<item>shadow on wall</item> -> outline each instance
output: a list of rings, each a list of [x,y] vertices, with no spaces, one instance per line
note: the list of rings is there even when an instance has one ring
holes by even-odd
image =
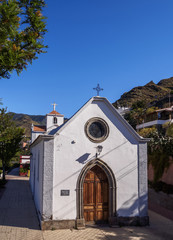
[[[87,161],[89,156],[91,153],[86,153],[84,154],[80,157],[77,159],[75,160],[78,162],[82,164],[83,164]]]
[[[88,159],[88,157],[89,157],[91,153],[86,153],[84,154],[80,157],[77,159],[75,160],[78,162],[82,164],[84,164],[96,158],[96,156],[95,155],[91,157]],[[129,142],[127,141],[123,141],[125,142],[121,144],[112,149],[104,154],[99,156],[98,157],[102,158],[115,150],[116,150],[127,143]]]
[[[95,159],[95,156],[93,156],[89,158],[87,157],[89,157],[91,153],[86,153],[84,154],[80,157],[77,159],[75,160],[81,164],[85,164],[94,159]],[[56,186],[53,187],[55,188],[69,179],[75,175],[81,172],[82,168],[73,173],[68,177],[59,182]],[[129,141],[125,141],[125,142],[116,147],[112,149],[108,152],[103,155],[99,156],[100,158],[100,159],[111,152],[117,149],[128,142]],[[129,170],[122,174],[122,176],[120,176],[120,179],[124,177],[136,169],[137,166],[133,167]],[[52,189],[50,189],[45,193],[52,191]],[[130,164],[130,165],[134,163],[133,162],[131,163]],[[125,166],[124,170],[126,168]],[[121,171],[123,170],[122,168]]]
[[[138,197],[135,193],[130,199],[123,204],[121,208],[118,212],[118,216],[125,216],[123,217],[130,216],[147,216],[148,197],[148,196],[149,195],[145,194],[138,199]],[[138,213],[139,211],[139,215]]]
[[[136,170],[137,166],[138,165],[132,166],[129,165],[133,165],[136,161],[136,160],[130,163],[125,167],[123,168],[118,172],[116,173],[117,175],[120,171],[121,172],[121,173],[116,180],[117,181],[121,180],[122,179],[126,176],[132,172]],[[94,159],[95,159],[95,156],[93,156],[89,158],[88,158],[90,155],[90,153],[86,153],[84,154],[80,157],[77,159],[75,160],[77,161],[81,164],[85,164]],[[80,169],[76,171],[69,176],[65,178],[57,184],[53,188],[54,189],[63,183],[71,178],[75,175],[80,173],[82,169],[81,167]],[[115,150],[123,145],[127,143],[127,141],[125,141],[125,142],[116,147],[112,149],[108,152],[103,155],[97,157],[101,157],[99,158],[101,159],[106,155]],[[51,189],[47,190],[46,193],[47,195],[47,193],[52,191],[52,187]],[[128,168],[130,169],[127,169]]]

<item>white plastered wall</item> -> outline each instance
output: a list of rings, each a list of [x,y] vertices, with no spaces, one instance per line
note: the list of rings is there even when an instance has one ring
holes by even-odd
[[[63,124],[64,122],[64,116],[62,115],[51,115],[47,114],[46,119],[46,126],[48,131],[49,129],[50,128],[54,126],[59,126]],[[54,117],[58,118],[57,119],[57,122],[58,123],[54,124]]]
[[[41,217],[43,205],[42,198],[43,200],[42,194],[43,196],[43,141],[42,141],[37,144],[37,145],[32,147],[31,152],[32,154],[30,172],[30,181],[31,189],[34,199],[35,204],[38,214],[38,215],[41,220]]]
[[[118,121],[112,111],[106,106],[104,102],[97,102],[97,104],[93,103],[84,108],[82,112],[72,120],[70,124],[65,127],[55,138],[54,151],[55,155],[53,179],[53,219],[76,219],[76,186],[77,180],[82,168],[90,161],[95,158],[96,150],[96,146],[100,145],[104,146],[99,158],[103,161],[111,168],[115,176],[117,187],[117,192],[116,196],[117,204],[117,212],[119,216],[139,216],[138,186],[138,143],[127,130],[119,120]],[[86,136],[84,130],[85,123],[91,118],[98,117],[103,119],[108,123],[110,132],[108,137],[103,143],[92,143]],[[60,190],[70,190],[70,196],[60,196]]]
[[[36,132],[32,131],[31,136],[31,142],[35,142],[33,141],[40,135],[42,135],[46,132],[38,132],[34,131]]]

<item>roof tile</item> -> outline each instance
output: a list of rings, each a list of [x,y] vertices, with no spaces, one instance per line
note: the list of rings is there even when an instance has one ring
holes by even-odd
[[[44,132],[46,131],[46,126],[37,126],[35,125],[33,129],[33,131]]]
[[[48,114],[62,115],[61,114],[54,110],[53,111]]]

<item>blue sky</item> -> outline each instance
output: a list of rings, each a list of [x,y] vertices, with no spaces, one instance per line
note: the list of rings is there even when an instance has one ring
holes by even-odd
[[[56,102],[58,105],[56,110],[67,117],[73,115],[90,97],[97,95],[93,88],[99,83],[104,90],[100,95],[105,97],[111,102],[117,101],[123,93],[128,91],[137,86],[142,86],[152,80],[156,83],[162,79],[173,76],[173,0],[65,0],[46,0],[47,6],[43,13],[47,16],[47,26],[48,32],[45,37],[45,42],[49,47],[46,54],[43,54],[28,67],[27,71],[24,70],[19,77],[14,73],[9,80],[5,79],[0,79],[0,96],[3,102],[3,107],[7,106],[9,111],[21,113],[37,115],[39,114],[44,115],[52,110],[51,103]]]

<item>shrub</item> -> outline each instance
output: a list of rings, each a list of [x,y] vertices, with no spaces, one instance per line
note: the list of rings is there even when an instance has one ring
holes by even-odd
[[[151,135],[152,133],[156,131],[156,128],[154,127],[150,128],[144,128],[142,129],[138,132],[140,136],[145,137],[147,137]]]

